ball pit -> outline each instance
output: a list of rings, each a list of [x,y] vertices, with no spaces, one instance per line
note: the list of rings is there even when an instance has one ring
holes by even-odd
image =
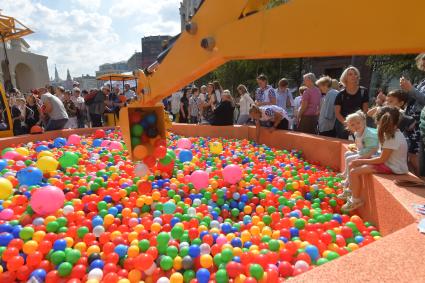
[[[0,180],[0,282],[25,282],[33,277],[41,282],[193,282],[279,282],[302,273],[360,248],[380,238],[380,234],[374,226],[355,215],[343,215],[340,210],[343,202],[335,197],[342,189],[339,178],[330,169],[302,160],[302,152],[278,150],[244,140],[169,137],[168,149],[161,142],[152,144],[152,162],[134,163],[130,161],[119,132],[97,130],[91,137],[74,136],[72,142],[61,139],[23,144],[3,150],[0,165],[2,176]],[[156,122],[154,116],[147,116],[145,129]],[[191,157],[180,157],[181,150],[190,151]],[[141,117],[133,117],[134,121],[140,121]]]

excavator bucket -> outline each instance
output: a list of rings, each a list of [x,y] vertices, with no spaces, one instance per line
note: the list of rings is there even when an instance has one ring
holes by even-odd
[[[133,161],[143,161],[147,164],[152,163],[157,159],[163,157],[161,152],[156,152],[155,149],[162,145],[165,147],[166,143],[166,128],[169,127],[169,119],[162,104],[151,106],[142,106],[140,102],[135,102],[121,109],[119,122],[125,144],[127,145],[130,156]]]

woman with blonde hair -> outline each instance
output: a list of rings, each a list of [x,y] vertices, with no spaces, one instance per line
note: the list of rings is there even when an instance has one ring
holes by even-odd
[[[344,89],[340,91],[335,100],[335,114],[337,119],[335,124],[336,134],[337,137],[343,139],[348,139],[349,134],[346,130],[344,125],[345,119],[348,115],[354,113],[359,110],[362,110],[366,114],[368,110],[369,97],[368,92],[366,88],[360,86],[360,73],[358,69],[354,66],[350,66],[345,69],[341,76],[340,81],[343,85]]]
[[[249,111],[251,108],[251,106],[255,104],[248,91],[246,86],[241,84],[237,88],[237,90],[240,96],[239,107],[240,105],[240,114],[236,124],[241,125],[246,124],[250,117],[249,116]]]

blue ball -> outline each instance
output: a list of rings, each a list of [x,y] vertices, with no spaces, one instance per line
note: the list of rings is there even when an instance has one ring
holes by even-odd
[[[102,260],[98,259],[97,259],[93,261],[92,261],[90,265],[90,270],[97,268],[102,269],[103,269],[104,265],[104,262]]]
[[[234,238],[231,240],[231,244],[233,247],[237,247],[241,248],[242,246],[242,242],[240,238]]]
[[[147,123],[150,125],[154,125],[156,123],[157,119],[156,114],[154,113],[152,113],[145,117]]]
[[[55,241],[53,245],[53,250],[57,251],[62,250],[60,251],[64,251],[67,246],[67,244],[66,240],[62,239],[59,239]]]
[[[291,238],[296,237],[300,236],[299,235],[299,230],[297,228],[294,227],[290,228],[290,230]]]
[[[196,277],[199,283],[208,283],[208,282],[210,279],[210,274],[209,270],[204,268],[200,268],[196,273]]]
[[[3,223],[5,224],[0,224],[0,233],[7,232],[12,232],[13,228],[13,226],[7,223]],[[0,235],[1,237],[1,233]]]
[[[189,150],[181,150],[179,154],[179,159],[181,162],[185,162],[190,161],[193,159],[193,155],[191,151]]]
[[[123,257],[127,254],[128,246],[121,244],[120,244],[115,247],[114,252],[118,254],[120,256],[118,257]]]
[[[62,137],[59,137],[55,139],[53,143],[53,146],[57,148],[60,148],[66,145],[67,141],[66,139]]]
[[[98,216],[95,216],[92,220],[92,226],[94,227],[103,225],[103,221],[102,217]]]
[[[102,140],[100,139],[96,139],[94,140],[93,141],[93,147],[100,147],[102,142]]]
[[[9,243],[11,241],[12,241],[14,237],[13,236],[11,233],[1,233],[0,236],[0,246],[6,247]]]
[[[197,245],[191,245],[189,248],[188,254],[193,258],[195,258],[199,256],[200,254],[200,247]]]
[[[46,275],[46,271],[43,269],[37,269],[35,270],[31,273],[30,278],[34,277],[36,279],[41,282],[44,282],[45,280]]]
[[[18,180],[21,185],[31,186],[39,184],[42,180],[43,176],[43,174],[41,170],[35,167],[28,167],[22,169],[18,171],[16,175]]]
[[[0,171],[7,167],[8,164],[6,160],[2,159],[0,159]]]
[[[363,242],[364,241],[364,237],[362,236],[357,236],[353,239],[355,239],[356,243],[358,243],[358,244]]]
[[[305,249],[305,251],[310,257],[313,261],[316,261],[319,257],[319,251],[317,247],[313,245],[308,245]]]
[[[221,229],[223,232],[223,233],[227,234],[231,232],[232,228],[232,226],[228,223],[223,223],[221,227]]]
[[[42,151],[49,150],[49,147],[45,145],[41,145],[39,146],[35,148],[37,149],[35,149],[37,153],[38,153]]]

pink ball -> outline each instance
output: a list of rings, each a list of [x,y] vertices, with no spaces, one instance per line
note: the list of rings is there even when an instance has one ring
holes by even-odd
[[[209,183],[209,176],[207,172],[200,170],[195,170],[191,175],[190,181],[194,186],[195,188],[199,190],[202,189],[207,188]]]
[[[67,142],[68,145],[79,145],[81,142],[81,137],[75,134],[73,134],[69,136]]]
[[[109,140],[103,140],[101,144],[101,147],[108,147],[110,145],[111,141]]]
[[[223,236],[220,236],[216,239],[216,243],[220,246],[221,246],[227,243],[227,238]]]
[[[26,158],[18,153],[19,152],[13,151],[9,151],[5,153],[2,157],[5,159],[13,160],[16,161],[23,160]]]
[[[14,214],[13,210],[11,209],[7,208],[5,209],[0,212],[0,220],[8,220],[12,219],[12,218]]]
[[[54,186],[47,186],[35,190],[32,194],[30,204],[33,210],[38,214],[43,215],[47,215],[52,214],[62,207],[65,199],[65,196],[62,190]]]
[[[177,148],[184,149],[190,149],[192,145],[191,141],[187,138],[182,138],[178,140],[177,144]]]
[[[239,182],[242,178],[242,170],[239,165],[231,164],[225,167],[222,172],[223,173],[223,177],[225,181],[231,184],[235,184]]]
[[[116,141],[112,141],[109,145],[109,149],[114,150],[122,150],[123,148],[123,146],[121,142]]]

